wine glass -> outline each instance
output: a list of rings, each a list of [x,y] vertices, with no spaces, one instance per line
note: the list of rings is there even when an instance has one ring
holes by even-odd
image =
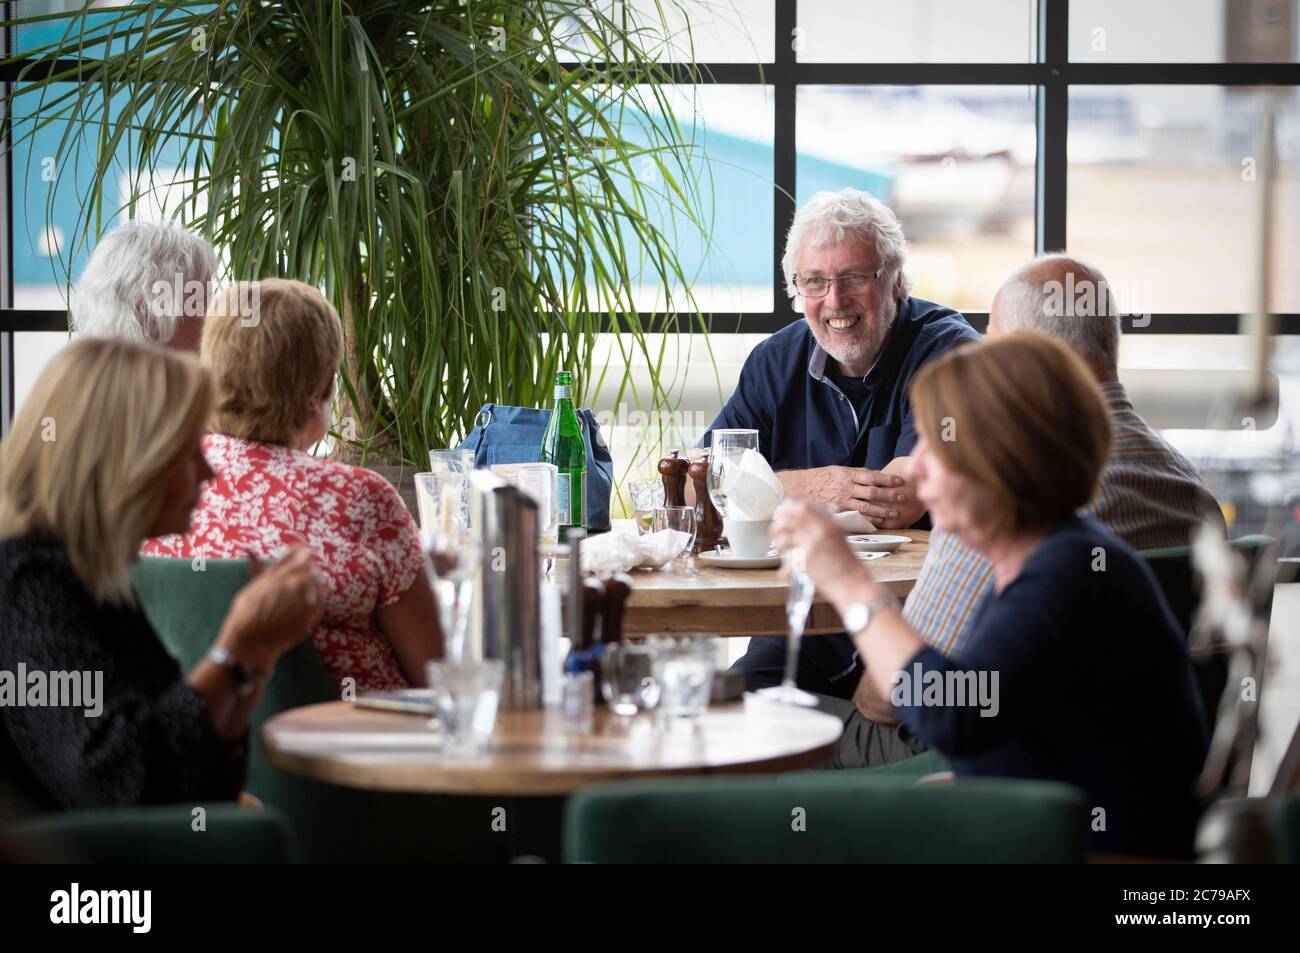
[[[783,559],[790,574],[790,580],[786,608],[789,631],[785,669],[781,685],[758,690],[757,694],[771,701],[807,707],[816,707],[818,703],[817,697],[796,687],[798,663],[802,636],[815,594],[815,586],[805,572],[806,554],[802,549],[796,548],[785,552]]]
[[[427,574],[438,601],[440,622],[447,641],[446,657],[449,662],[458,663],[463,659],[465,641],[475,577],[482,562],[482,548],[478,537],[468,530],[457,528],[450,531],[424,531],[421,535]]]
[[[758,451],[758,431],[754,429],[719,429],[712,432],[709,456],[709,466],[706,483],[710,497],[720,516],[725,520],[729,516],[725,488],[728,476],[733,467],[738,467],[745,451],[749,449]]]
[[[438,601],[440,620],[447,643],[447,659],[456,663],[462,659],[474,579],[482,560],[481,540],[469,527],[467,508],[464,503],[466,475],[448,467],[433,472],[417,474],[415,478],[421,525],[421,539],[426,572]]]

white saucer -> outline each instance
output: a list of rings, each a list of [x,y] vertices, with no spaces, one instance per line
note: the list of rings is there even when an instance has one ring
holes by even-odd
[[[716,550],[700,552],[697,558],[709,565],[735,569],[768,569],[779,568],[781,564],[781,556],[771,549],[766,557],[748,558],[733,555],[730,549],[725,549],[720,552]]]
[[[865,561],[884,558],[890,555],[890,552],[878,551],[867,551],[865,552],[855,552],[855,556],[860,560]]]
[[[907,543],[912,542],[909,537],[897,535],[888,535],[872,534],[870,535],[849,535],[847,540],[851,548],[858,552],[871,552],[890,553],[895,551]]]

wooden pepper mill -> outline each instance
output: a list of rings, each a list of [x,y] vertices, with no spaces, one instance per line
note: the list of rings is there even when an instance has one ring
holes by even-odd
[[[709,464],[709,456],[707,452],[689,465],[688,474],[693,483],[696,501],[696,519],[697,535],[693,550],[695,554],[715,549],[723,537],[723,522],[708,493],[707,480]]]
[[[688,469],[690,465],[689,460],[681,456],[679,450],[673,450],[670,455],[661,459],[657,468],[661,476],[665,492],[665,507],[686,507],[685,490]]]

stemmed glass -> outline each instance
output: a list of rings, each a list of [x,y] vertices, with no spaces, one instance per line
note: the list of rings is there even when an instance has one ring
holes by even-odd
[[[468,515],[462,501],[465,479],[463,475],[444,470],[440,472],[416,474],[416,483],[421,521],[421,539],[426,571],[438,601],[443,632],[447,640],[446,657],[451,663],[462,660],[474,579],[482,560],[481,541],[468,525]]]
[[[725,521],[729,516],[725,488],[731,468],[739,466],[744,453],[748,448],[758,452],[758,431],[754,429],[719,429],[712,432],[709,456],[709,466],[706,483],[710,497],[718,513]]]
[[[786,605],[786,611],[789,628],[785,668],[781,685],[758,690],[757,694],[768,700],[807,707],[816,707],[818,703],[817,697],[796,687],[798,663],[802,636],[815,594],[815,587],[805,571],[806,553],[797,547],[786,552],[782,558],[790,575],[789,590]]]

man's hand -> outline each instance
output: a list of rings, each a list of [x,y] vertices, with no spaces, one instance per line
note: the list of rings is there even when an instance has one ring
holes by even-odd
[[[859,682],[852,699],[855,706],[864,718],[877,723],[890,725],[899,723],[899,719],[895,710],[885,697],[877,690],[872,680],[864,673]]]
[[[777,474],[785,488],[787,497],[827,503],[838,511],[855,510],[870,520],[879,528],[905,528],[918,520],[925,509],[916,499],[914,489],[907,478],[910,471],[910,458],[898,458],[881,470],[853,467],[835,466],[799,471],[784,471]]]

